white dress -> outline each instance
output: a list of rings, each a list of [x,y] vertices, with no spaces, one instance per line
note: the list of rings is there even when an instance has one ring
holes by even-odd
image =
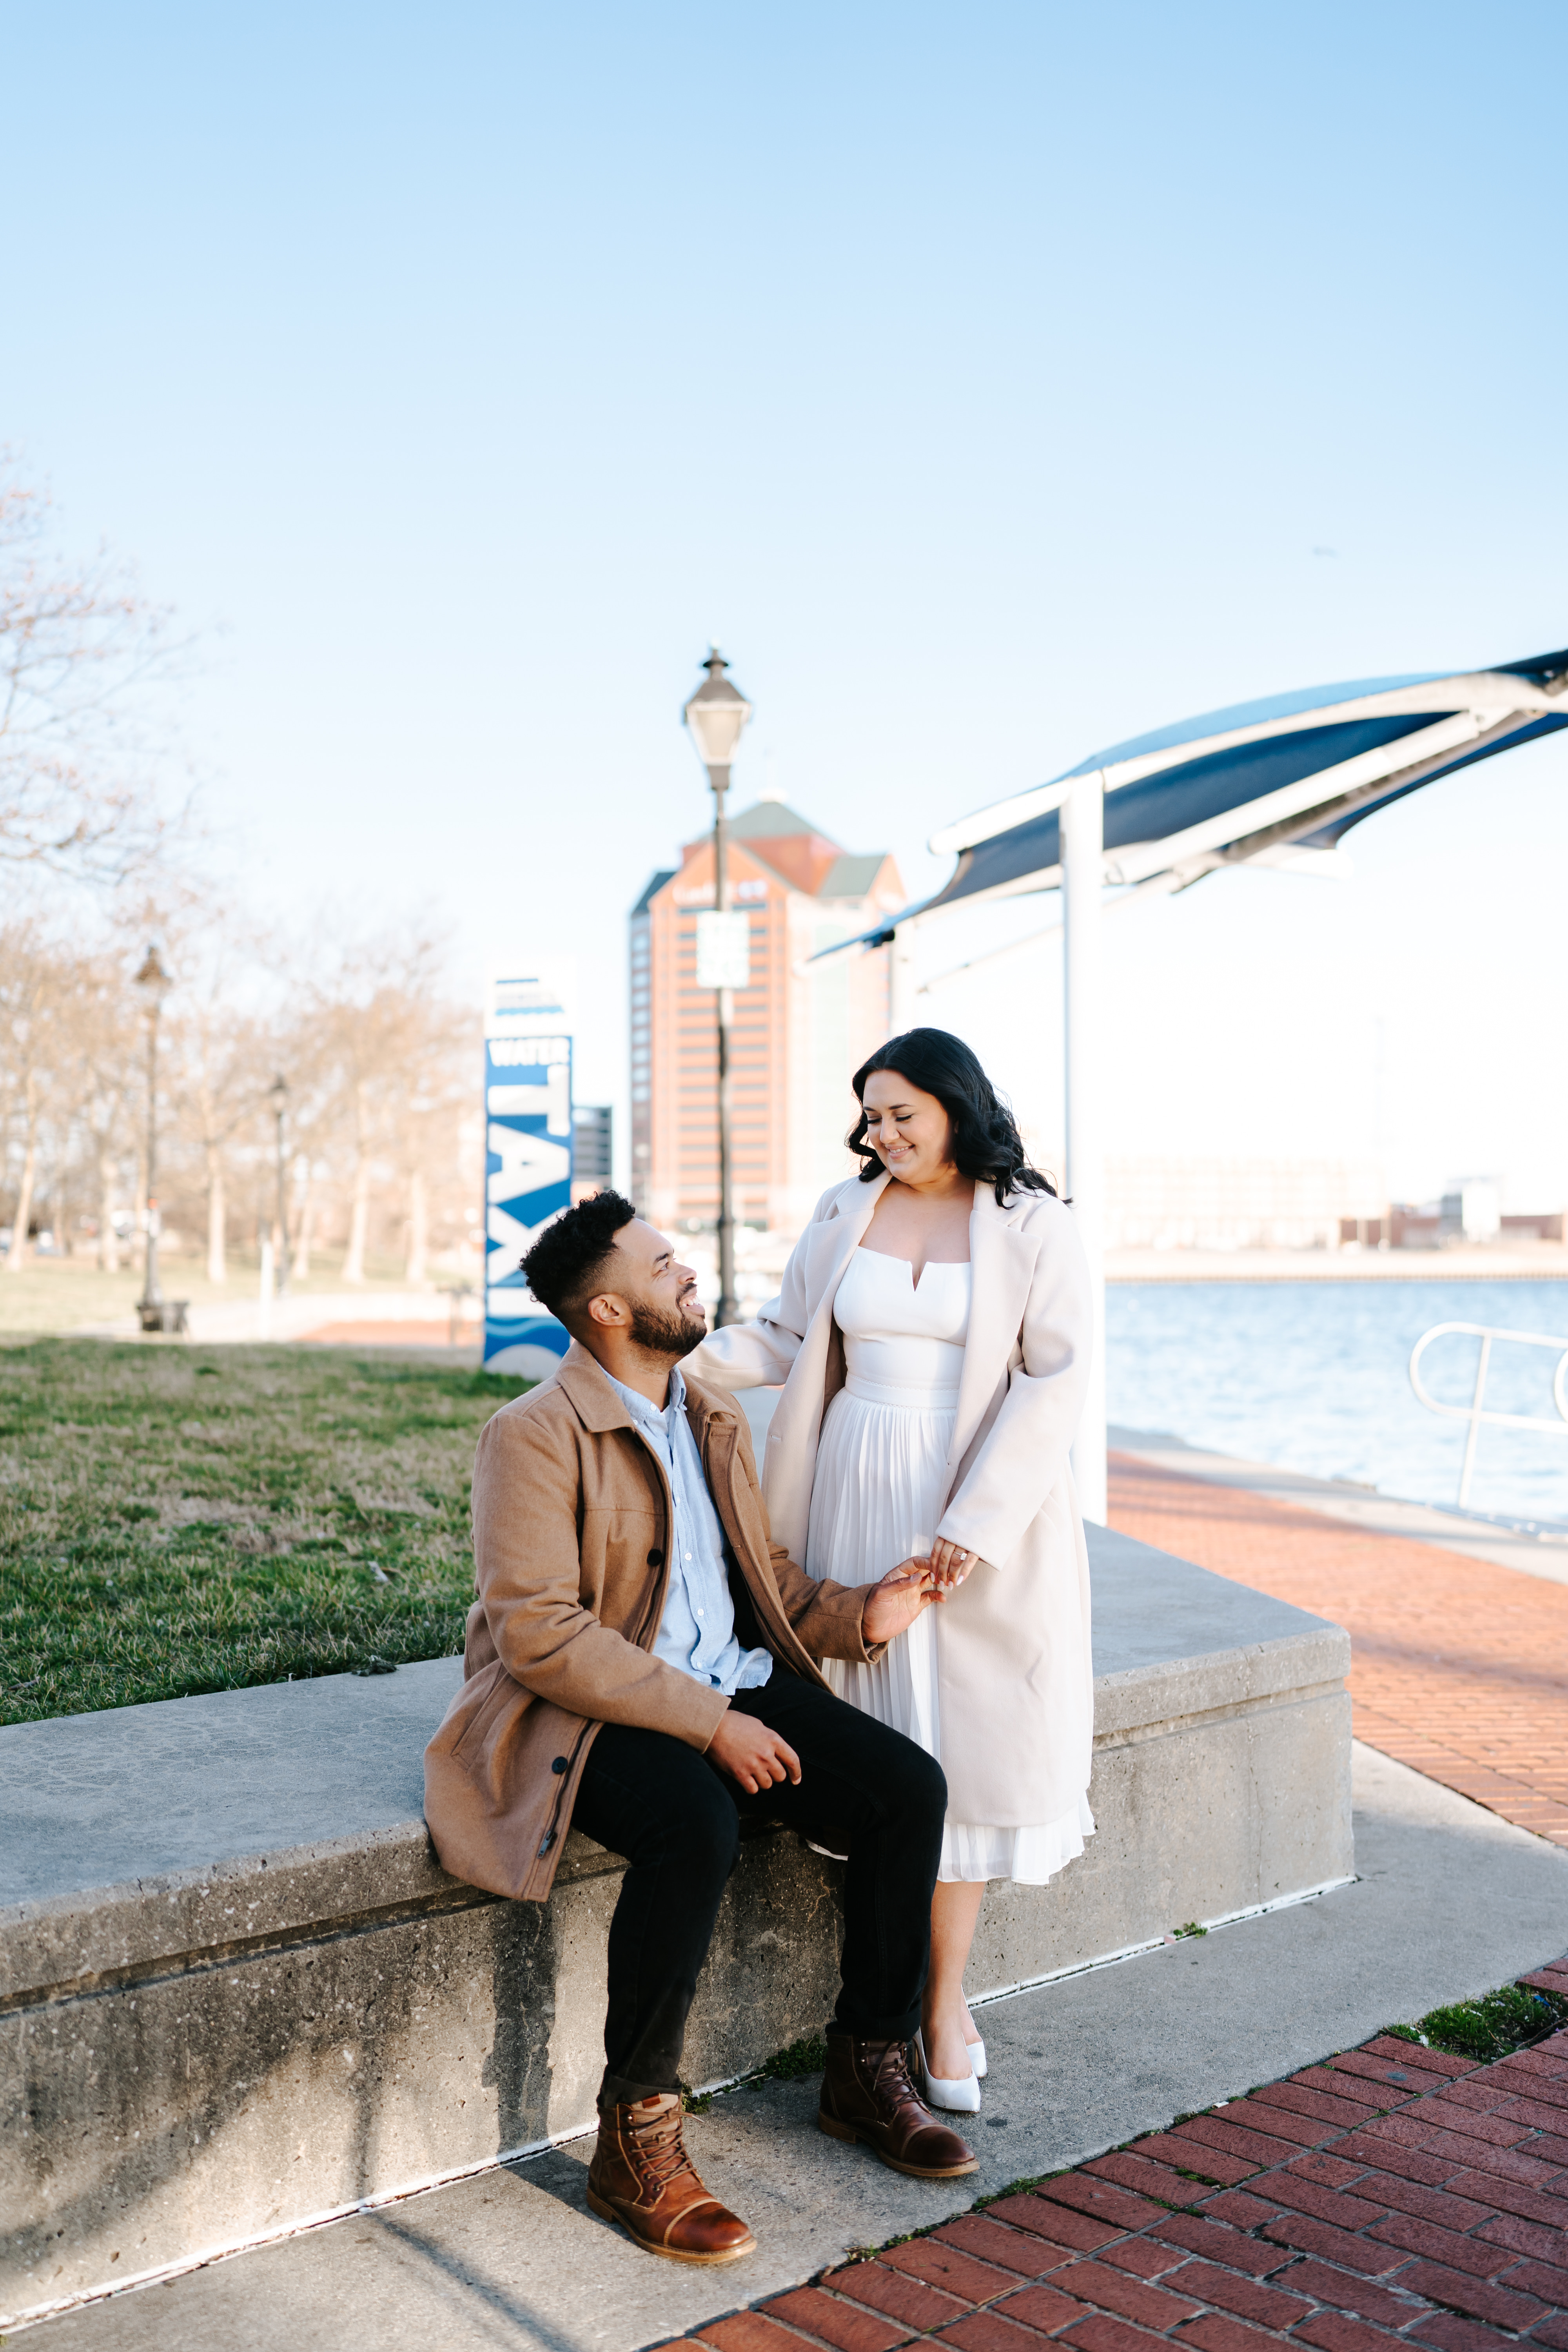
[[[861,1246],[852,1253],[836,1296],[834,1316],[844,1336],[847,1379],[825,1415],[813,1482],[805,1563],[808,1573],[857,1587],[875,1580],[905,1559],[926,1554],[932,1540],[934,1513],[953,1433],[969,1316],[972,1275],[970,1265],[927,1263],[917,1286],[910,1263]],[[926,1609],[873,1666],[827,1659],[821,1669],[837,1694],[941,1759],[940,1675],[941,1606]],[[1005,1879],[1041,1885],[1080,1853],[1095,1825],[1085,1798],[1069,1812],[1055,1822],[1013,1828],[946,1822],[938,1877],[945,1882]]]

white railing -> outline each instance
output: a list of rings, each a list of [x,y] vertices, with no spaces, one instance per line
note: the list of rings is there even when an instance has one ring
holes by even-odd
[[[1457,1499],[1461,1509],[1467,1506],[1481,1425],[1529,1430],[1559,1436],[1568,1436],[1568,1339],[1458,1322],[1448,1322],[1431,1328],[1416,1342],[1408,1363],[1409,1378],[1415,1396],[1426,1408],[1438,1414],[1468,1421],[1469,1424]],[[1493,1340],[1557,1349],[1560,1355],[1552,1377],[1552,1396],[1558,1420],[1484,1411],[1484,1402]],[[1445,1402],[1431,1396],[1421,1381],[1418,1366],[1429,1344],[1450,1333],[1476,1337],[1481,1341],[1472,1399],[1468,1406]]]

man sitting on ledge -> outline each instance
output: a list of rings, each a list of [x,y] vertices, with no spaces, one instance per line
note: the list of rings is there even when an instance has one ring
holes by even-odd
[[[652,2252],[690,2263],[727,2263],[754,2250],[751,2231],[705,2189],[683,2146],[679,2070],[687,2020],[745,1816],[847,1844],[841,1989],[828,2035],[818,2122],[835,2138],[866,2141],[894,2169],[940,2180],[976,2170],[973,2154],[917,2099],[903,2045],[918,2025],[947,1790],[941,1767],[914,1744],[834,1696],[814,1662],[823,1656],[869,1660],[932,1599],[921,1565],[911,1560],[867,1589],[815,1580],[771,1543],[745,1422],[729,1393],[683,1378],[679,1362],[706,1334],[693,1274],[626,1200],[604,1191],[551,1223],[522,1262],[532,1292],[574,1339],[554,1378],[497,1412],[480,1434],[472,1491],[478,1599],[468,1619],[464,1685],[426,1751],[426,1816],[442,1865],[458,1876],[510,1898],[545,1899],[569,1825],[628,1860],[609,1936],[606,2059],[587,2200]]]

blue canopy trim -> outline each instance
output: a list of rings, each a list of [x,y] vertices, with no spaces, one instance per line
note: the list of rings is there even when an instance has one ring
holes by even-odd
[[[1204,714],[1092,754],[1053,783],[1104,771],[1106,852],[1138,850],[1127,879],[1159,879],[1161,849],[1171,849],[1163,873],[1169,887],[1281,848],[1331,850],[1354,825],[1435,780],[1568,726],[1568,648],[1476,672],[1416,674],[1307,688]],[[899,922],[966,901],[1056,887],[1060,878],[1060,817],[1056,808],[1006,823],[1009,802],[970,821],[976,831],[988,816],[995,830],[961,851],[952,875],[938,892],[840,947],[884,943]],[[1408,740],[1411,756],[1345,774],[1348,763]],[[1298,790],[1322,777],[1319,799]],[[1462,741],[1446,721],[1469,721]],[[1439,727],[1445,732],[1424,748],[1417,739]],[[1318,725],[1300,723],[1315,711],[1325,715]]]
[[[1304,847],[1334,847],[1351,828],[1425,785],[1530,741],[1568,728],[1568,714],[1542,716],[1495,741],[1461,754],[1372,800],[1313,831],[1295,836]]]
[[[1105,805],[1105,844],[1108,851],[1158,840],[1232,811],[1315,773],[1429,727],[1447,714],[1440,710],[1379,719],[1338,722],[1215,751],[1108,793]],[[962,853],[954,876],[930,904],[932,908],[1001,887],[1059,865],[1059,814],[1054,811]]]

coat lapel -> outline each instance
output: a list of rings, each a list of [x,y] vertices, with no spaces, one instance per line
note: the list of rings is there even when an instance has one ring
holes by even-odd
[[[863,1186],[855,1179],[843,1191],[850,1197],[840,1213],[808,1230],[802,1242],[808,1254],[804,1270],[807,1318],[800,1349],[770,1426],[764,1452],[763,1489],[774,1538],[798,1564],[805,1565],[813,1473],[825,1403],[834,1301],[845,1266],[867,1230],[880,1195],[891,1180],[885,1171],[873,1182]]]
[[[872,1184],[856,1187],[858,1196],[847,1212],[816,1228],[806,1270],[807,1296],[811,1313],[802,1347],[820,1352],[822,1373],[826,1375],[828,1329],[831,1322],[833,1303],[848,1260],[864,1237],[882,1193],[891,1179],[885,1171]]]
[[[1037,1252],[1014,1207],[998,1207],[992,1185],[977,1182],[970,1223],[972,1278],[970,1315],[954,1430],[943,1479],[938,1521],[950,1498],[962,1464],[986,1416],[1006,1387],[1010,1361],[1017,1342]]]

